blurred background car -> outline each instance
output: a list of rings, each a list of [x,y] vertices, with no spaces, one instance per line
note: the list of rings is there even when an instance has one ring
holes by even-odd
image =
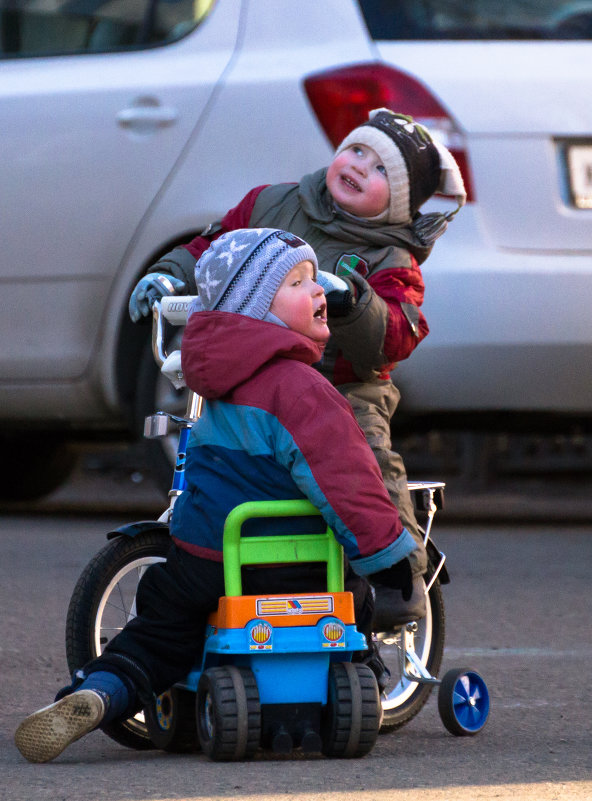
[[[416,451],[426,457],[434,430],[455,439],[445,458],[459,458],[461,471],[487,471],[493,433],[506,461],[520,463],[520,437],[533,434],[562,441],[569,452],[547,448],[545,466],[589,464],[588,430],[592,414],[592,325],[589,308],[592,261],[592,111],[588,103],[592,2],[555,0],[211,0],[0,0],[0,113],[2,121],[2,167],[0,367],[0,447],[3,455],[2,498],[35,497],[57,486],[72,465],[69,442],[94,437],[138,437],[144,416],[162,404],[178,411],[180,400],[157,375],[150,352],[149,328],[131,323],[126,310],[130,291],[147,267],[174,245],[189,240],[257,184],[292,180],[329,163],[335,144],[373,108],[387,106],[424,122],[458,157],[470,198],[424,266],[430,335],[393,376],[404,397],[395,419],[395,435],[418,437]],[[170,473],[166,445],[152,453],[154,471]],[[542,454],[529,448],[524,458],[540,467]],[[452,202],[439,197],[423,207],[442,209]]]

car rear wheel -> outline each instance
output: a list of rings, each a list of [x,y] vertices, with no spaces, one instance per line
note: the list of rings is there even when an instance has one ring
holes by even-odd
[[[76,453],[65,438],[41,432],[34,434],[18,434],[14,436],[4,436],[0,438],[0,451],[2,455],[2,467],[0,475],[0,500],[20,501],[33,500],[43,497],[59,487],[67,478],[76,464]]]

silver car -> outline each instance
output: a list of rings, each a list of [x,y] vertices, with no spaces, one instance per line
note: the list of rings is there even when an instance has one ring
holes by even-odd
[[[129,292],[148,265],[177,243],[187,241],[257,184],[295,180],[330,161],[333,145],[374,107],[387,105],[424,121],[458,155],[471,196],[424,267],[427,316],[432,333],[394,375],[409,414],[523,412],[590,414],[592,324],[588,312],[592,215],[592,111],[588,105],[592,2],[556,0],[291,0],[0,0],[0,102],[3,205],[0,269],[0,432],[4,469],[0,495],[30,498],[53,487],[65,474],[64,444],[77,435],[136,432],[162,391],[150,356],[147,327],[133,325],[126,314]],[[442,198],[430,202],[440,209],[450,202]]]

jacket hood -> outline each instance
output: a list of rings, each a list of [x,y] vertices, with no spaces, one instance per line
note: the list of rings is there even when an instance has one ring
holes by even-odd
[[[359,242],[362,246],[370,244],[381,248],[391,246],[400,247],[410,251],[419,263],[423,263],[431,251],[434,242],[424,242],[413,228],[423,216],[418,213],[410,225],[402,225],[379,221],[366,220],[343,214],[336,208],[332,197],[326,185],[327,168],[324,168],[302,178],[299,187],[299,199],[303,209],[312,222],[313,226],[317,223],[324,232],[335,238],[351,242]]]
[[[267,363],[275,359],[291,359],[312,365],[322,358],[325,343],[319,343],[301,334],[267,321],[257,320],[235,313],[215,311],[201,311],[191,315],[184,333],[181,350],[182,368],[187,386],[207,399],[221,398],[249,379]]]

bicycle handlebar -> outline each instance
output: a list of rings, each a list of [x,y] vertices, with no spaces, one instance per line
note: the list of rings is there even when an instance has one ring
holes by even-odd
[[[163,318],[173,325],[181,326],[186,324],[190,307],[197,296],[180,296],[172,295],[163,297],[159,300],[154,301],[152,308],[152,348],[155,361],[160,369],[169,355],[165,349],[163,329]]]

